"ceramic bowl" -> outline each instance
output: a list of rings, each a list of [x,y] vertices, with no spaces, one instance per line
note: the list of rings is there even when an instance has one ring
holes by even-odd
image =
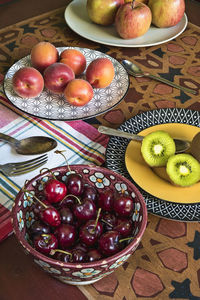
[[[75,285],[85,285],[93,283],[112,273],[117,268],[121,265],[133,254],[140,242],[145,230],[147,222],[147,211],[145,202],[141,194],[135,185],[121,175],[105,168],[92,165],[71,165],[70,167],[72,171],[81,174],[85,181],[94,186],[99,190],[101,190],[106,187],[112,188],[119,192],[123,190],[125,193],[129,192],[134,200],[134,212],[132,216],[132,219],[134,223],[134,239],[122,250],[113,256],[107,257],[95,262],[89,263],[66,263],[53,259],[42,254],[35,250],[30,244],[29,229],[35,218],[32,204],[29,200],[28,202],[22,190],[17,195],[12,211],[12,220],[14,233],[27,254],[31,255],[33,261],[45,271],[57,279],[65,283]],[[51,175],[48,171],[30,180],[26,183],[26,189],[31,190],[43,189],[41,182],[46,182]],[[65,180],[69,173],[69,170],[67,166],[63,166],[51,170],[58,179]]]

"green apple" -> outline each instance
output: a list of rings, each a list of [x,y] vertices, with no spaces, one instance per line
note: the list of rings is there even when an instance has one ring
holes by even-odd
[[[118,9],[124,2],[124,0],[87,0],[87,4],[86,6],[87,12],[89,17],[94,23],[102,25],[110,25],[114,23],[116,13]]]
[[[115,24],[117,32],[122,39],[130,39],[138,37],[144,35],[148,30],[150,28],[152,17],[151,11],[149,7],[143,3],[142,2],[132,1],[133,2],[128,2],[124,4],[118,9],[115,20]]]
[[[148,2],[148,6],[150,7],[152,14],[152,23],[156,26],[160,28],[162,28],[174,26],[181,20],[184,14],[185,10],[185,1],[183,0],[149,0]]]

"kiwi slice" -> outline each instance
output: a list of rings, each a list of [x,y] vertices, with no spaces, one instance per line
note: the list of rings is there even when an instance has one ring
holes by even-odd
[[[143,157],[147,164],[151,166],[152,167],[158,167],[165,166],[170,156],[175,154],[176,147],[173,139],[167,132],[160,130],[151,133],[144,137],[143,142],[142,140],[141,152]]]
[[[171,180],[173,182],[177,185],[184,187],[193,185],[193,184],[197,183],[200,179],[200,165],[198,161],[190,154],[183,153],[181,154],[177,154],[170,157],[167,163],[166,168],[167,173]]]

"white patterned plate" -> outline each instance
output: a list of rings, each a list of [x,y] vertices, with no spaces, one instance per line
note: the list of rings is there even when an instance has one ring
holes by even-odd
[[[142,194],[145,200],[147,207],[148,212],[169,219],[180,221],[192,222],[196,221],[200,222],[200,203],[192,203],[188,204],[184,203],[178,203],[172,202],[157,198],[144,190],[133,181],[126,168],[125,163],[125,155],[126,149],[129,143],[129,140],[124,138],[118,137],[111,137],[108,144],[106,151],[106,166],[110,169],[116,172],[121,174],[127,178],[135,184],[138,188]],[[200,112],[187,109],[175,108],[167,108],[165,109],[161,109],[145,112],[134,117],[128,120],[119,127],[120,130],[131,133],[138,133],[145,129],[159,124],[178,123],[191,125],[200,128]]]
[[[85,48],[71,47],[58,47],[59,54],[60,53],[67,48],[80,50],[85,55],[88,67],[90,62],[99,57],[106,57],[110,59],[114,65],[115,73],[114,79],[110,85],[103,89],[94,89],[94,98],[86,105],[81,107],[77,107],[70,105],[65,101],[64,96],[52,93],[48,90],[44,89],[40,96],[30,99],[24,99],[16,95],[12,86],[12,78],[15,72],[22,67],[31,66],[30,55],[21,59],[11,66],[6,75],[4,81],[4,90],[7,97],[15,106],[24,112],[37,117],[45,119],[70,121],[82,119],[83,120],[102,114],[110,110],[122,100],[126,94],[129,87],[129,78],[127,73],[123,66],[115,59],[101,52]],[[84,73],[82,77],[84,79]]]

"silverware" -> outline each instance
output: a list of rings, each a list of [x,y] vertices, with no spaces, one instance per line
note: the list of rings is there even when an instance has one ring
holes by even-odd
[[[99,132],[104,134],[121,137],[134,140],[137,141],[142,142],[142,141],[144,137],[136,134],[129,133],[111,128],[104,126],[99,126],[98,129]],[[191,143],[188,141],[183,140],[179,139],[174,139],[175,144],[176,148],[176,153],[180,153],[184,152],[190,148]]]
[[[143,72],[140,68],[140,67],[136,65],[136,64],[132,62],[127,60],[123,60],[122,63],[122,64],[125,68],[129,74],[135,77],[148,77],[156,80],[169,85],[175,88],[182,90],[182,91],[190,93],[196,95],[197,93],[196,91],[182,86],[180,86],[174,83],[173,82],[158,76],[156,76],[147,72]]]
[[[49,151],[53,149],[57,146],[57,142],[53,139],[48,137],[42,136],[36,136],[27,138],[20,140],[18,140],[8,135],[6,135],[2,133],[0,133],[0,140],[3,140],[7,142],[12,146],[14,147],[17,153],[25,155],[41,154]]]
[[[41,166],[47,162],[48,158],[47,154],[44,154],[44,155],[37,157],[37,158],[22,162],[18,163],[9,163],[2,165],[0,165],[0,172],[7,176],[16,176],[24,174],[34,170]]]

